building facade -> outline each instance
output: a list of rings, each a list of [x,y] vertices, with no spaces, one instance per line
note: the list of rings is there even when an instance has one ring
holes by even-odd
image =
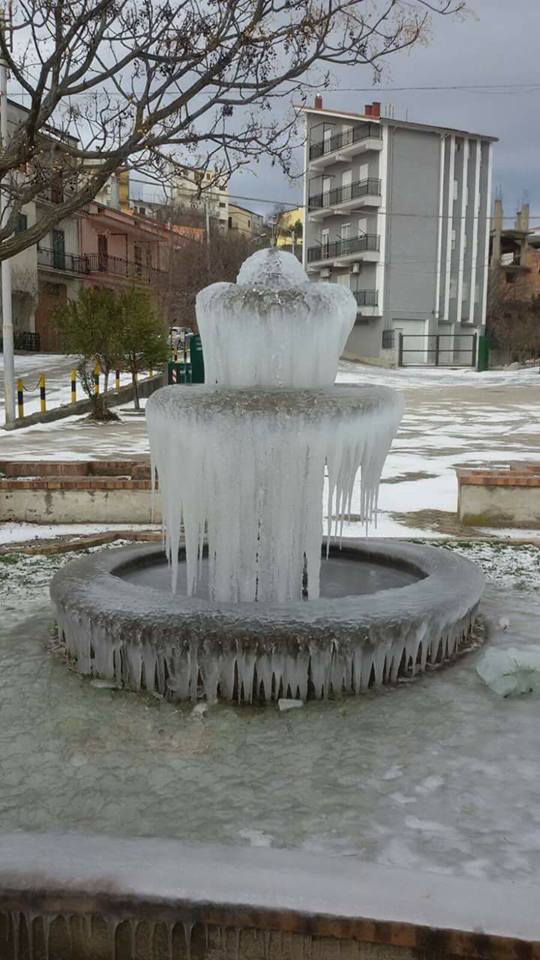
[[[303,207],[298,207],[293,209],[281,211],[276,217],[274,229],[275,239],[275,244],[280,248],[293,253],[300,259],[302,259],[302,255],[305,220],[305,211]]]
[[[264,217],[260,214],[236,204],[229,202],[228,207],[228,230],[238,235],[248,238],[254,238],[262,235],[264,228]]]
[[[346,346],[345,357],[390,364],[397,360],[398,333],[408,337],[410,361],[431,363],[434,334],[444,343],[446,363],[461,352],[464,339],[485,326],[489,248],[492,137],[457,130],[381,117],[379,102],[366,105],[363,115],[322,109],[322,98],[316,96],[314,108],[306,108],[305,203],[307,211],[304,240],[304,264],[311,279],[341,283],[351,288],[357,301],[357,321]]]

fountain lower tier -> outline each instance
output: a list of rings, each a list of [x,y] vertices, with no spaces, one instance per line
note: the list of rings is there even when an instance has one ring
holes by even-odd
[[[326,472],[327,490],[328,536],[335,516],[334,534],[350,510],[356,475],[360,473],[360,505],[355,511],[366,524],[374,513],[381,470],[402,413],[402,400],[391,389],[342,385],[317,389],[198,387],[186,391],[173,387],[160,389],[147,403],[147,418],[153,465],[158,473],[167,552],[171,562],[173,591],[176,587],[181,530],[185,539],[188,595],[196,594],[201,572],[200,565],[202,542],[207,538],[210,558],[209,593],[213,600],[227,602],[273,601],[280,602],[300,600],[307,580],[310,598],[318,597],[322,530],[321,508]]]
[[[78,672],[104,678],[132,689],[156,692],[173,701],[198,699],[236,701],[272,700],[281,697],[320,698],[359,694],[369,688],[417,674],[455,656],[468,640],[484,584],[483,575],[475,565],[446,550],[388,540],[348,540],[343,550],[333,541],[328,566],[330,580],[340,582],[339,563],[346,560],[346,590],[333,587],[329,596],[287,603],[215,603],[203,597],[175,595],[143,584],[147,576],[164,562],[163,550],[155,546],[135,546],[101,553],[66,565],[54,578],[51,587],[60,634]],[[351,564],[358,563],[359,577],[365,580],[370,569],[380,572],[382,567],[402,585],[370,592],[351,592]],[[336,559],[336,573],[330,569]]]

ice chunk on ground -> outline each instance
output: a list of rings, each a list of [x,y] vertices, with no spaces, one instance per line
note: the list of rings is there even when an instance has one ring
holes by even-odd
[[[503,697],[531,693],[540,693],[540,646],[536,645],[518,647],[496,648],[489,649],[483,654],[476,667],[478,675],[490,688],[494,692]]]
[[[304,707],[304,702],[300,699],[296,699],[280,698],[278,701],[278,708],[280,712],[285,712],[294,709],[298,709]]]

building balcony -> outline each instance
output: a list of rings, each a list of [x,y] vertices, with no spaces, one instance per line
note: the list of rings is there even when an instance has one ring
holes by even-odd
[[[348,162],[352,156],[372,150],[382,150],[382,129],[379,124],[368,123],[353,128],[324,140],[311,144],[309,148],[309,159],[311,168],[320,168],[329,163],[342,162]]]
[[[330,214],[345,213],[351,210],[367,207],[379,206],[381,202],[381,180],[376,178],[369,178],[325,191],[319,194],[309,197],[308,204],[310,220],[321,219]]]
[[[153,266],[107,254],[89,254],[84,258],[87,262],[87,268],[86,273],[91,274],[97,273],[142,282],[150,282],[166,272]]]
[[[374,317],[380,315],[380,310],[378,304],[378,291],[373,289],[369,290],[354,290],[352,291],[356,301],[359,315],[363,317]]]
[[[71,274],[84,274],[88,273],[88,257],[66,253],[62,250],[38,247],[37,254],[37,258],[38,266],[56,271]]]
[[[325,265],[332,264],[336,266],[348,264],[352,261],[358,260],[377,261],[379,257],[380,245],[380,236],[371,234],[365,234],[358,237],[340,240],[316,245],[307,249],[307,263],[312,265],[317,263]]]
[[[38,263],[40,267],[63,273],[89,276],[95,274],[104,274],[115,277],[124,278],[143,283],[150,283],[166,272],[155,267],[115,256],[96,254],[77,255],[69,254],[59,250],[38,247]]]

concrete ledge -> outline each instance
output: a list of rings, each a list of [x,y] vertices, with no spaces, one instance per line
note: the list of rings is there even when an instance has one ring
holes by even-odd
[[[132,460],[58,461],[0,461],[0,521],[12,521],[38,523],[145,523],[160,522],[160,503],[152,497],[149,457],[141,457]]]
[[[57,944],[50,957],[77,956],[78,960],[115,956],[120,960],[170,957],[248,960],[298,960],[302,957],[371,960],[458,957],[491,960],[537,960],[540,956],[539,888],[532,885],[502,884],[384,867],[345,857],[321,858],[290,851],[194,846],[163,839],[121,839],[71,834],[17,834],[0,836],[0,903],[5,939],[22,946],[30,928],[33,942],[40,938],[47,944],[53,931]],[[5,956],[33,956],[29,953],[6,952]]]
[[[65,404],[51,409],[42,414],[38,412],[17,419],[11,423],[3,425],[5,430],[12,430],[24,428],[40,423],[52,422],[76,415],[82,415],[91,411],[91,401],[87,398],[72,404]],[[168,382],[166,373],[160,373],[139,382],[139,397],[146,398]],[[132,385],[127,385],[116,391],[108,391],[107,400],[110,407],[123,403],[127,403],[133,400],[134,392]]]
[[[457,469],[458,486],[458,516],[464,523],[479,526],[498,526],[540,528],[540,463],[517,463],[504,467],[471,469],[461,468]]]

